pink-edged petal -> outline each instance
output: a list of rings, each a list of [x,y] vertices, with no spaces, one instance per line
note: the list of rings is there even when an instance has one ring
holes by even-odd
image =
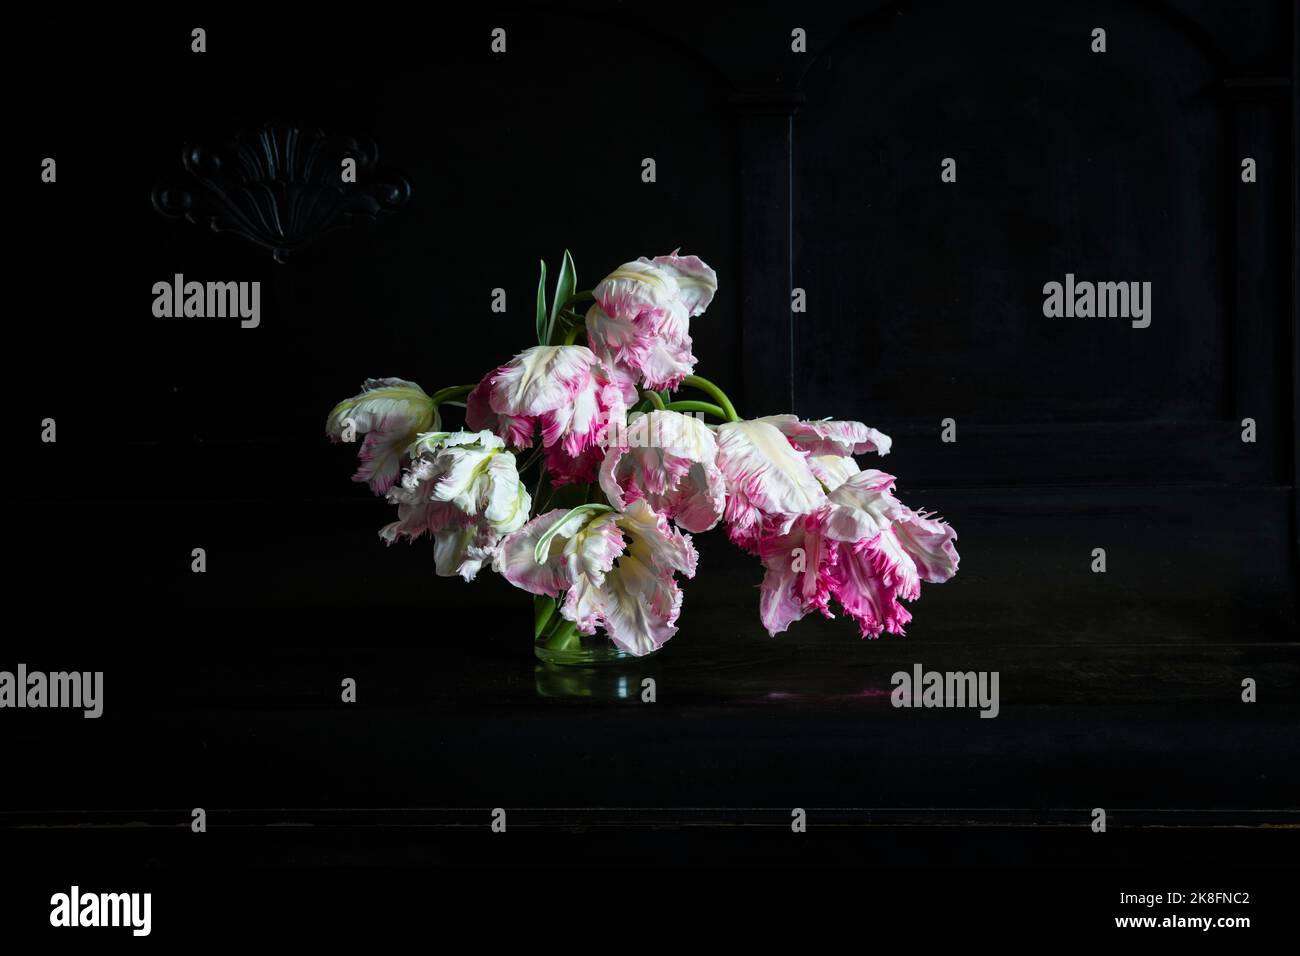
[[[615,520],[631,539],[628,552],[661,574],[670,577],[675,572],[680,572],[689,578],[695,574],[698,557],[690,537],[671,527],[665,517],[652,509],[647,501],[643,499],[629,503],[623,512],[617,514]]]
[[[710,303],[719,286],[716,272],[696,256],[679,256],[675,251],[668,255],[655,257],[651,262],[675,277],[679,290],[679,299],[692,317],[703,313]]]
[[[678,387],[685,376],[691,373],[696,362],[689,333],[689,313],[681,302],[674,300],[661,308],[620,316],[612,316],[596,304],[589,309],[586,318],[587,340],[593,351],[621,378],[634,383],[640,379],[648,388],[672,390]]]
[[[649,388],[659,390],[677,390],[687,375],[691,374],[697,361],[692,352],[692,341],[689,335],[682,335],[673,339],[657,338],[641,357],[639,366],[644,384]]]
[[[861,470],[854,458],[835,454],[831,455],[810,455],[808,459],[809,467],[828,492],[833,491]]]
[[[885,530],[874,538],[853,543],[835,543],[838,554],[830,573],[832,591],[846,613],[858,623],[862,637],[877,637],[884,631],[902,636],[906,624],[911,620],[911,614],[899,601],[919,598],[920,586],[915,565],[903,549],[891,530]]]
[[[498,535],[492,533],[491,529],[481,525],[451,526],[434,532],[435,562],[435,572],[438,576],[447,577],[459,576],[467,582],[472,581],[484,564],[492,559]]]
[[[814,456],[833,455],[845,456],[873,452],[887,456],[892,446],[892,440],[885,434],[860,422],[852,421],[815,420],[803,421],[789,414],[764,417],[758,420],[770,423],[783,432],[796,446]]]
[[[438,476],[433,462],[420,458],[412,464],[399,485],[392,487],[387,493],[388,500],[398,506],[398,520],[382,528],[379,534],[389,545],[401,538],[413,541],[426,533],[432,534],[452,525],[461,523],[462,514],[453,504],[433,500],[431,496],[432,485]]]
[[[869,469],[851,475],[828,494],[829,512],[827,523],[827,535],[833,539],[850,543],[873,537],[890,526],[889,508],[896,502],[891,493],[895,478],[879,470]]]
[[[645,498],[654,510],[672,519],[686,531],[701,532],[714,527],[725,509],[725,481],[716,464],[716,442],[710,429],[698,418],[671,411],[656,410],[644,415],[634,415],[625,428],[615,429],[601,467],[600,480],[602,489],[616,509],[623,510],[628,502]]]
[[[679,299],[679,287],[674,274],[644,259],[625,263],[598,283],[593,290],[595,300],[606,314],[621,319],[633,319],[649,311],[657,312],[668,308]]]
[[[536,416],[565,407],[590,383],[591,369],[597,361],[591,350],[583,346],[537,346],[526,350],[493,374],[489,405],[499,415],[520,416]]]
[[[765,537],[759,542],[758,551],[766,572],[760,587],[760,619],[771,636],[784,632],[792,622],[802,619],[809,611],[816,610],[829,619],[834,616],[829,609],[831,580],[829,572],[836,555],[834,547],[822,534],[822,516],[815,514],[798,519],[788,533]]]
[[[398,478],[404,454],[415,436],[414,432],[404,430],[404,426],[397,424],[385,428],[381,422],[380,427],[367,435],[358,453],[359,467],[352,477],[353,481],[366,483],[375,494],[386,494]]]
[[[726,518],[732,540],[743,547],[753,548],[768,519],[773,519],[774,524],[788,528],[792,517],[812,512],[825,503],[826,495],[807,463],[805,455],[794,448],[782,433],[770,423],[759,421],[743,421],[719,425],[717,431],[717,464],[725,477],[727,486]]]
[[[466,398],[466,427],[475,430],[488,430],[499,436],[516,449],[531,447],[536,420],[535,416],[519,416],[499,414],[491,408],[492,380],[505,366],[488,374]]]
[[[958,571],[959,557],[955,547],[956,533],[951,526],[927,513],[913,511],[895,500],[889,507],[889,514],[894,532],[903,548],[912,558],[922,580],[932,583],[941,583],[950,579]]]
[[[680,613],[682,594],[672,577],[665,577],[634,555],[629,554],[620,558],[616,566],[606,577],[602,595],[602,623],[611,640],[630,654],[643,656],[662,647],[677,631],[675,623]]]
[[[726,500],[726,489],[725,480],[720,470],[715,466],[694,463],[686,477],[678,485],[676,496],[672,498],[667,507],[677,525],[687,532],[700,533],[710,530],[719,522],[725,512]]]
[[[571,484],[588,484],[597,479],[605,451],[600,446],[593,444],[576,457],[569,455],[561,444],[556,444],[546,449],[545,456],[547,481],[554,487],[561,487]]]
[[[582,527],[588,516],[580,514],[571,516],[567,509],[555,509],[537,517],[501,540],[494,557],[493,568],[512,584],[534,594],[557,597],[572,585],[569,564],[564,553],[568,538]],[[563,520],[563,524],[552,538],[543,562],[536,562],[535,553],[538,541]]]
[[[360,465],[352,480],[367,483],[376,494],[386,494],[399,476],[402,456],[418,433],[425,431],[432,425],[434,411],[432,400],[416,383],[398,378],[366,379],[360,393],[336,405],[327,418],[326,430],[331,440],[339,441],[347,430],[367,435],[359,451]]]

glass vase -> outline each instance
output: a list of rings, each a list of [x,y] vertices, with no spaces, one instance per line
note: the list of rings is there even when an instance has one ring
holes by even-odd
[[[535,656],[546,664],[586,666],[636,659],[635,655],[630,654],[616,645],[606,634],[599,630],[594,635],[584,635],[578,632],[575,625],[561,616],[552,598],[538,598],[535,603]]]

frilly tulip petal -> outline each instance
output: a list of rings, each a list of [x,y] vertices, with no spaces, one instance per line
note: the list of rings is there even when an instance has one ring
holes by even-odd
[[[675,253],[652,260],[643,258],[622,265],[594,287],[595,304],[586,315],[587,343],[608,365],[653,389],[676,389],[692,371],[696,362],[689,333],[690,318],[703,313],[717,289],[717,274],[696,256],[679,256]]]
[[[432,425],[434,410],[432,399],[415,383],[398,378],[366,379],[360,393],[336,405],[327,418],[326,431],[332,440],[339,441],[350,423],[353,432],[367,435],[359,452],[360,466],[352,480],[367,483],[375,494],[384,494],[392,487],[400,472],[402,456],[418,433],[425,431]]]
[[[561,617],[574,622],[582,633],[593,633],[596,627],[603,627],[612,640],[631,654],[642,655],[655,649],[672,636],[682,599],[673,574],[694,575],[696,554],[690,538],[670,528],[666,519],[653,511],[645,501],[635,501],[623,512],[593,513],[591,509],[554,510],[532,521],[500,543],[493,567],[514,584],[532,593],[564,598],[560,605]],[[536,549],[545,538],[548,542],[542,563],[536,560]]]
[[[812,512],[826,503],[826,495],[807,462],[805,454],[797,450],[774,425],[761,421],[742,421],[722,424],[717,429],[717,464],[725,477],[727,489],[726,516],[729,536],[738,545],[753,550],[767,523],[788,531],[794,517]]]
[[[680,299],[680,289],[674,273],[643,258],[625,263],[598,283],[593,290],[594,299],[608,315],[619,318],[633,318],[644,313],[665,310]]]
[[[675,623],[680,613],[682,594],[672,577],[663,577],[633,555],[624,555],[607,577],[602,599],[600,619],[608,635],[615,644],[634,656],[643,656],[663,646],[678,630]]]
[[[760,619],[771,636],[784,632],[792,622],[802,619],[810,610],[817,610],[828,618],[833,617],[828,605],[831,598],[829,568],[833,566],[835,551],[822,532],[822,517],[811,515],[795,522],[790,531],[785,534],[767,538],[760,542],[759,552],[765,571],[760,590]]]
[[[642,381],[646,387],[657,389],[675,389],[694,369],[696,359],[692,352],[692,341],[687,331],[689,318],[684,306],[679,303],[672,303],[659,310],[615,318],[606,313],[598,303],[588,310],[586,318],[587,338],[591,348],[603,361],[620,375],[633,382]]]
[[[689,578],[694,576],[697,563],[697,553],[689,536],[671,528],[665,516],[652,509],[648,502],[643,499],[631,503],[616,518],[618,525],[631,536],[628,552],[661,574],[670,577],[675,572],[680,572]]]
[[[712,432],[700,419],[676,412],[656,410],[644,415],[634,415],[625,429],[618,429],[611,437],[600,471],[601,488],[616,509],[623,510],[630,502],[645,498],[654,510],[673,520],[687,532],[703,532],[715,526],[725,510],[725,480],[716,464],[716,441]]]
[[[814,609],[829,617],[828,599],[833,597],[858,624],[863,637],[876,637],[885,632],[902,634],[912,615],[900,602],[919,599],[921,580],[940,582],[955,574],[958,558],[953,544],[956,534],[947,524],[902,506],[893,493],[894,477],[875,469],[851,474],[828,494],[825,506],[796,520],[787,528],[764,523],[756,548],[765,568],[760,601],[760,618],[773,636]]]
[[[870,469],[853,474],[828,494],[829,514],[827,521],[827,534],[834,539],[850,543],[873,537],[890,526],[889,507],[894,477],[874,469]]]
[[[675,252],[669,255],[656,257],[651,262],[675,277],[679,290],[679,298],[693,318],[706,310],[718,288],[717,273],[696,256],[679,256]]]
[[[382,528],[379,535],[390,545],[402,537],[413,542],[425,533],[433,534],[453,525],[459,524],[462,513],[453,505],[447,502],[433,501],[428,477],[432,470],[429,462],[414,464],[403,477],[401,483],[391,488],[387,494],[388,500],[398,506],[398,520]]]
[[[887,456],[892,446],[892,440],[885,434],[860,422],[823,420],[802,420],[789,414],[764,417],[756,420],[766,422],[776,427],[798,447],[812,456],[836,455],[845,456],[874,452]]]
[[[399,485],[390,489],[388,499],[398,506],[398,520],[381,529],[380,536],[390,544],[402,537],[412,541],[427,532],[435,539],[435,571],[441,576],[459,575],[471,581],[485,562],[491,559],[500,540],[525,524],[532,500],[519,480],[515,459],[498,436],[486,431],[461,433],[422,433],[411,446],[412,460]]]
[[[596,362],[594,354],[584,346],[535,346],[517,355],[514,360],[497,370],[493,378],[490,402],[491,409],[501,415],[535,416],[564,407],[590,384],[591,368]]]
[[[464,525],[445,528],[434,533],[435,563],[435,574],[445,577],[459,576],[467,582],[472,581],[485,562],[490,561],[494,552],[495,537],[489,529],[475,525]]]
[[[608,422],[624,420],[627,402],[636,394],[631,382],[603,364],[594,352],[584,346],[538,346],[522,353],[484,378],[466,399],[466,420],[469,427],[493,430],[513,447],[531,447],[535,425],[540,427],[542,443],[546,449],[548,477],[553,485],[594,481],[600,465]]]
[[[950,579],[958,571],[959,557],[954,543],[958,535],[951,526],[924,512],[916,512],[894,501],[891,506],[890,517],[893,523],[893,529],[903,549],[912,557],[922,580],[931,583],[941,583]]]
[[[808,459],[809,467],[828,492],[833,491],[851,477],[862,471],[853,457],[831,454],[833,455],[810,455]]]
[[[906,624],[911,620],[911,613],[898,601],[914,600],[920,596],[920,586],[915,565],[901,546],[891,530],[886,529],[874,538],[850,544],[837,543],[838,557],[829,572],[833,593],[847,614],[858,622],[862,637],[877,637],[884,631],[902,636]]]
[[[572,514],[564,509],[555,509],[535,518],[501,541],[494,559],[493,568],[512,584],[534,594],[557,597],[573,584],[569,564],[564,555],[564,548],[570,537],[584,526],[587,519],[583,514]],[[537,544],[556,528],[544,560],[539,563],[535,557]]]

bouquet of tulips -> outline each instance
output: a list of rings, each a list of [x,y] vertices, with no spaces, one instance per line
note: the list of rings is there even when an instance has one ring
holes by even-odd
[[[538,289],[535,347],[529,347],[476,383],[426,393],[418,384],[398,378],[368,379],[360,393],[339,403],[327,417],[327,434],[336,441],[365,436],[355,477],[398,507],[395,521],[380,529],[385,542],[431,536],[437,575],[472,579],[486,566],[536,597],[536,631],[549,648],[562,648],[601,628],[621,651],[638,657],[657,650],[675,634],[683,597],[675,576],[694,577],[698,557],[690,536],[724,522],[730,540],[763,563],[759,617],[772,636],[814,609],[829,618],[832,597],[867,637],[902,632],[911,615],[901,602],[919,598],[921,581],[944,582],[957,571],[956,533],[945,522],[904,506],[893,493],[894,477],[874,469],[861,470],[853,456],[890,451],[889,437],[857,421],[803,420],[789,414],[745,420],[718,386],[695,374],[689,321],[705,312],[717,289],[717,274],[696,256],[667,255],[624,263],[588,291],[579,291],[572,257],[566,253],[548,306],[544,262]],[[464,408],[464,428],[445,429],[441,412],[449,404]],[[702,393],[702,400],[677,397],[683,387]]]

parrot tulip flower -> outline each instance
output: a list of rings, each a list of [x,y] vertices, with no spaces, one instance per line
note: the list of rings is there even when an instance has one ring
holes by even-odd
[[[488,374],[467,397],[466,423],[470,429],[491,429],[515,447],[531,447],[536,426],[540,425],[543,446],[547,449],[547,464],[553,485],[594,480],[600,465],[607,426],[610,421],[623,422],[627,403],[635,397],[634,390],[618,382],[590,349],[582,346],[538,346],[522,352],[511,361]]]
[[[713,433],[701,419],[673,411],[655,410],[643,415],[632,415],[626,428],[613,432],[600,472],[600,485],[611,504],[621,511],[632,501],[644,498],[655,511],[674,521],[683,530],[697,533],[707,531],[717,524],[725,510],[725,480],[716,463],[717,446]]]
[[[689,333],[689,319],[704,312],[717,289],[717,274],[696,256],[681,257],[675,253],[650,260],[643,258],[622,265],[594,287],[595,302],[586,315],[587,343],[607,364],[652,389],[676,389],[696,365]]]
[[[761,536],[788,532],[796,517],[807,514],[824,505],[827,495],[807,462],[807,453],[797,449],[775,425],[764,420],[727,422],[717,427],[718,465],[726,480],[727,495],[725,515],[731,541],[754,552]]]
[[[628,653],[639,657],[658,649],[676,633],[682,597],[674,576],[676,571],[693,578],[697,557],[689,536],[675,530],[641,498],[619,513],[605,506],[587,505],[568,511],[558,509],[539,516],[502,541],[492,566],[510,582],[536,595],[565,596],[559,607],[562,617],[575,623],[580,634],[592,634],[601,625],[615,644]]]
[[[826,506],[797,520],[784,532],[768,534],[759,541],[758,551],[766,571],[760,590],[760,618],[773,637],[813,609],[830,618],[829,600],[833,597],[858,624],[863,637],[878,637],[883,631],[901,635],[912,614],[899,602],[919,599],[921,580],[936,583],[948,580],[957,570],[959,558],[955,548],[956,531],[943,522],[905,507],[892,493],[894,478],[874,469],[856,473],[828,494]]]
[[[366,438],[359,452],[360,466],[352,480],[367,483],[375,494],[385,494],[396,480],[400,470],[402,457],[419,433],[428,430],[433,423],[435,411],[433,400],[416,384],[399,378],[366,379],[361,393],[336,405],[327,418],[326,431],[332,441],[341,441],[351,433],[365,434]]]
[[[400,484],[388,492],[389,501],[398,506],[398,520],[384,527],[379,535],[390,544],[402,537],[413,541],[428,532],[435,541],[435,572],[441,576],[459,575],[467,581],[472,580],[485,562],[491,559],[501,538],[523,526],[531,509],[531,499],[519,478],[513,454],[505,450],[503,439],[486,430],[477,432],[436,432],[421,434],[411,448],[412,461]]]

